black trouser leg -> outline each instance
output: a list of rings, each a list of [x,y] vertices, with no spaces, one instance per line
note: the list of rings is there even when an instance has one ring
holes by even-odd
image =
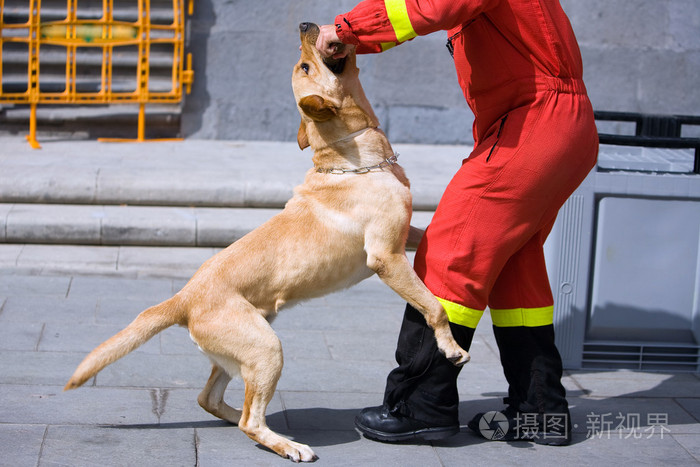
[[[458,424],[458,411],[459,399],[456,382],[461,368],[454,365],[438,350],[433,330],[427,325],[423,315],[411,306],[407,305],[397,344],[396,357],[398,366],[388,375],[384,403],[390,412],[439,425]],[[450,323],[453,336],[461,347],[468,351],[474,334],[474,329]]]
[[[527,439],[540,444],[565,445],[570,443],[572,426],[565,389],[561,383],[563,371],[561,357],[554,343],[554,330],[552,325],[532,327],[494,327],[494,332],[498,346],[505,376],[509,384],[508,397],[504,401],[509,405],[504,412],[509,419],[510,425],[508,435],[502,439]],[[480,413],[468,424],[474,431],[478,431]]]
[[[563,370],[561,357],[555,345],[553,325],[532,327],[493,327],[505,376],[509,384],[509,396],[506,403],[521,412],[556,413],[568,413],[568,406],[565,389],[561,383]]]

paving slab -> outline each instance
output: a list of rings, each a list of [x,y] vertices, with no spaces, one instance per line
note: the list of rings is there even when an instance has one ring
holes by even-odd
[[[282,344],[285,361],[289,359],[319,359],[324,360],[339,359],[332,353],[333,340],[329,340],[325,332],[317,330],[306,331],[302,330],[277,330],[276,333]]]
[[[666,435],[662,438],[659,434],[647,439],[621,438],[615,435],[591,438],[587,438],[583,435],[575,435],[572,445],[564,447],[550,447],[528,442],[491,442],[477,438],[473,434],[465,432],[435,444],[435,448],[442,464],[446,466],[463,466],[467,458],[470,465],[488,466],[493,465],[532,465],[555,466],[568,465],[579,466],[602,465],[626,465],[632,460],[637,465],[694,465],[696,461],[672,436]]]
[[[93,324],[78,324],[67,321],[65,322],[44,324],[41,333],[41,338],[36,349],[41,352],[82,352],[86,355],[100,344],[120,331],[124,327],[115,325]],[[160,345],[158,338],[150,340],[134,351],[155,354],[160,354]]]
[[[696,375],[691,373],[645,372],[625,370],[596,371],[592,372],[578,371],[569,371],[572,378],[576,380],[580,386],[586,388],[591,396],[598,397],[604,396],[611,397],[692,397],[698,395],[698,385],[700,381]]]
[[[7,297],[20,296],[50,296],[56,298],[60,297],[63,298],[67,296],[72,281],[72,277],[50,276],[46,277],[19,275],[3,275],[3,279],[0,283],[0,295]]]
[[[119,467],[130,465],[142,465],[153,460],[159,465],[190,467],[196,463],[194,430],[189,428],[168,428],[162,429],[149,427],[145,428],[137,427],[57,426],[49,427],[42,449],[40,463],[50,465],[97,465]]]
[[[686,434],[682,435],[673,435],[673,439],[677,442],[692,456],[696,463],[700,463],[700,436],[696,435],[689,435]]]
[[[8,268],[12,268],[13,271],[22,250],[26,247],[26,245],[18,244],[6,244],[2,243],[4,244],[0,244],[0,271],[6,270]],[[2,241],[4,242],[4,238],[5,232],[4,227],[0,235],[3,239]]]
[[[583,433],[589,436],[628,435],[632,432],[641,433],[648,435],[653,431],[659,433],[662,425],[664,433],[675,434],[697,434],[697,420],[673,399],[669,398],[606,398],[574,397],[570,400],[572,420],[576,425],[573,430],[578,433]]]
[[[16,323],[12,326],[0,326],[0,350],[13,350],[32,351],[37,349],[44,329],[46,325],[40,322],[23,322],[21,323]]]
[[[696,421],[700,422],[700,397],[695,398],[679,398],[675,399],[677,403],[683,407],[689,414],[691,414]]]
[[[91,296],[98,297],[102,299],[127,297],[132,298],[143,298],[147,297],[152,300],[156,304],[170,297],[174,294],[172,281],[168,279],[149,278],[145,279],[116,278],[93,276],[78,276],[73,279],[68,297],[87,297]]]
[[[84,357],[85,353],[48,352],[9,350],[0,350],[0,368],[2,368],[2,383],[20,385],[57,385],[63,387],[77,366]]]
[[[220,250],[220,248],[186,248],[170,247],[166,249],[160,248],[131,246],[133,247],[120,247],[117,268],[120,274],[125,273],[132,273],[137,276],[155,275],[166,276],[189,277],[208,259]]]
[[[326,392],[312,393],[305,391],[293,391],[281,390],[280,394],[285,408],[285,417],[290,429],[296,430],[347,431],[354,431],[354,418],[362,408],[381,404],[381,399],[383,392],[376,393],[354,392]]]
[[[158,417],[159,425],[165,427],[189,427],[197,429],[209,427],[222,428],[230,433],[231,437],[238,437],[242,435],[247,439],[237,426],[215,417],[202,409],[197,402],[197,398],[202,388],[192,389],[161,389],[150,389],[152,401]],[[268,425],[274,430],[288,430],[288,422],[283,401],[279,393],[274,394],[268,406]],[[244,391],[242,387],[234,387],[228,389],[225,396],[225,401],[231,406],[237,408],[243,407]],[[256,445],[252,441],[251,446]]]
[[[354,430],[342,431],[314,431],[291,430],[281,432],[298,442],[310,445],[319,458],[318,465],[343,466],[352,465],[365,466],[381,464],[388,466],[440,466],[439,459],[431,446],[394,445],[369,441],[359,436]],[[212,466],[245,465],[288,466],[290,461],[277,457],[265,448],[257,446],[241,433],[231,433],[224,428],[204,428],[196,430],[199,441],[199,458],[202,465]]]
[[[49,296],[20,296],[9,297],[1,309],[0,322],[21,323],[71,323],[75,324],[94,323],[97,298],[93,297],[58,298]],[[8,329],[13,329],[14,325],[9,325]]]
[[[122,425],[155,424],[159,421],[153,410],[153,401],[149,389],[82,387],[78,389],[64,392],[62,385],[24,385],[2,384],[0,388],[4,403],[0,406],[0,426],[4,423],[87,425]]]
[[[442,465],[438,454],[432,445],[425,443],[409,444],[401,443],[397,444],[379,443],[361,437],[354,431],[301,431],[295,436],[300,442],[308,443],[319,457],[319,462],[329,466],[357,465],[368,466],[380,464],[384,466],[398,467],[403,466],[432,466],[437,467]],[[470,458],[463,458],[461,465]]]
[[[125,294],[124,298],[118,297],[96,297],[97,305],[95,316],[95,321],[100,324],[115,324],[124,327],[136,318],[137,315],[146,309],[158,303],[158,299],[140,296],[141,295],[131,296]]]
[[[0,442],[2,457],[0,464],[6,465],[27,466],[35,466],[39,464],[39,457],[47,426],[43,425],[19,424],[0,423]]]
[[[344,361],[317,359],[302,359],[286,358],[281,378],[278,383],[278,390],[297,391],[332,392],[366,392],[381,393],[384,389],[386,376],[393,367],[389,362],[379,361]]]
[[[96,377],[96,383],[97,387],[176,388],[202,388],[208,379],[211,372],[211,366],[207,357],[203,355],[172,355],[152,354],[144,352],[133,352],[102,370]]]
[[[177,326],[174,326],[165,330],[152,339],[160,339],[160,353],[167,355],[188,355],[193,356],[198,355],[202,355],[202,352],[189,336],[189,331],[185,328]]]
[[[41,265],[41,272],[61,271],[70,268],[79,268],[84,271],[94,273],[98,271],[110,272],[116,269],[121,250],[117,247],[94,247],[86,248],[82,245],[61,245],[59,249],[55,245],[37,244],[27,244],[22,250],[16,262],[17,267],[29,267]]]

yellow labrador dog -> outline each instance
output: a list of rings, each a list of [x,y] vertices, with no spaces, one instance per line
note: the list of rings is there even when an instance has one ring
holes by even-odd
[[[213,363],[212,374],[198,398],[199,404],[209,413],[238,425],[246,435],[282,456],[297,461],[313,461],[317,457],[309,447],[280,436],[266,426],[265,412],[282,371],[283,357],[280,341],[269,324],[283,306],[350,286],[375,273],[390,287],[423,314],[435,333],[438,347],[454,364],[461,365],[469,360],[469,355],[453,340],[444,309],[415,274],[405,254],[411,211],[409,184],[361,88],[354,53],[340,61],[324,63],[315,46],[319,30],[315,24],[300,24],[302,46],[301,59],[294,67],[292,81],[294,93],[302,119],[298,136],[299,147],[312,146],[314,164],[282,212],[205,262],[181,291],[171,298],[142,312],[129,326],[93,350],[78,367],[64,389],[76,389],[105,367],[133,350],[161,331],[175,324],[187,327],[192,338]],[[223,401],[224,391],[232,377],[239,374],[245,382],[245,398],[242,410],[232,408]]]

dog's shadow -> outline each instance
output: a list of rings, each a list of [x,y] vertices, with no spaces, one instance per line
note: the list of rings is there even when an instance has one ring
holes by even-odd
[[[362,408],[350,409],[338,409],[314,407],[315,408],[291,409],[270,414],[267,418],[268,424],[271,428],[281,434],[312,446],[331,446],[354,442],[360,440],[363,436],[354,428],[354,419]],[[474,434],[463,421],[461,425],[460,433],[445,440],[433,441],[426,441],[417,439],[401,442],[393,442],[390,444],[423,445],[430,445],[448,448],[480,444],[488,441]],[[460,412],[470,411],[474,409],[473,404],[460,403]],[[493,408],[495,400],[484,401],[484,405]]]
[[[299,442],[313,446],[332,446],[346,444],[358,441],[363,437],[355,428],[353,421],[362,408],[340,409],[321,407],[310,407],[308,408],[288,409],[268,414],[266,418],[269,427],[279,434]],[[416,439],[397,444],[426,445],[445,448],[457,448],[490,442],[471,431],[467,426],[467,422],[475,413],[486,412],[502,405],[502,397],[491,397],[475,401],[461,401],[460,406],[460,432],[456,435],[443,440],[433,441],[424,441]],[[111,426],[112,428],[131,429],[223,428],[236,429],[231,423],[221,420],[204,420],[202,421],[162,423],[156,424],[139,424]],[[507,442],[514,447],[528,447],[533,444],[527,441]],[[573,445],[583,441],[584,437],[574,431]]]
[[[271,413],[267,417],[268,426],[276,432],[312,446],[330,446],[351,443],[359,440],[363,437],[355,428],[353,421],[362,408],[350,409],[339,409],[315,407],[311,408],[289,409],[281,412]],[[418,439],[392,444],[431,445],[446,447],[458,447],[479,444],[487,441],[475,435],[466,427],[466,423],[462,423],[460,433],[448,439],[439,441],[425,441]],[[463,412],[467,408],[460,404],[460,408]],[[468,408],[473,410],[473,405]]]
[[[359,440],[361,436],[354,428],[354,419],[361,409],[336,409],[324,407],[313,407],[309,408],[287,409],[283,411],[267,414],[267,422],[269,427],[280,434],[294,439],[301,442],[315,446],[330,446],[349,443]]]

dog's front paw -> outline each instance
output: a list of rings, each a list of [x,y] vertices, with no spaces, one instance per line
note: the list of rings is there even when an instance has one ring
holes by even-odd
[[[438,342],[438,347],[440,351],[444,354],[447,359],[456,366],[461,366],[467,363],[471,358],[468,352],[460,347],[456,342],[452,343],[448,342],[447,345],[441,345]]]
[[[469,362],[471,358],[469,352],[462,350],[454,355],[447,356],[447,359],[456,366],[462,366],[468,362]]]
[[[288,458],[296,463],[301,462],[312,462],[317,461],[318,457],[309,446],[302,444],[290,441],[289,446],[285,450]]]

